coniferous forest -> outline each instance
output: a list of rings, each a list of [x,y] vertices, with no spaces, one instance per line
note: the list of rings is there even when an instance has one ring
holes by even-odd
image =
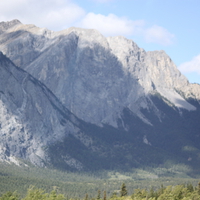
[[[127,199],[134,200],[146,199],[157,200],[171,199],[176,200],[182,199],[187,200],[196,200],[200,199],[200,185],[199,183],[200,179],[188,177],[185,175],[178,176],[172,173],[164,177],[158,177],[144,170],[140,172],[143,176],[139,176],[139,172],[129,172],[125,173],[114,171],[88,172],[64,172],[52,169],[38,168],[30,165],[24,166],[19,166],[2,163],[0,163],[0,200],[44,200],[62,200],[66,199],[77,200],[123,200]]]

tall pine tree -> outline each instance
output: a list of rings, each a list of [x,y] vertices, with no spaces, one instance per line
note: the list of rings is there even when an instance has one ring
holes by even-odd
[[[128,192],[126,188],[126,186],[124,182],[121,187],[120,194],[121,197],[126,196]]]
[[[103,200],[107,200],[106,190],[105,192],[104,190],[104,193]]]
[[[97,200],[100,200],[101,196],[101,192],[102,191],[98,190]]]

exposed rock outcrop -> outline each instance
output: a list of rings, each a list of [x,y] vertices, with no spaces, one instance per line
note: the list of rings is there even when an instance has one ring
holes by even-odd
[[[47,153],[45,150],[48,146],[56,141],[62,140],[62,138],[67,136],[70,133],[75,133],[79,131],[76,125],[76,118],[66,109],[64,110],[62,105],[49,89],[48,89],[41,83],[23,70],[17,67],[7,58],[0,52],[0,128],[1,126],[0,133],[1,137],[0,146],[0,160],[10,160],[14,157],[25,159],[37,165],[42,166],[49,162],[49,158]]]

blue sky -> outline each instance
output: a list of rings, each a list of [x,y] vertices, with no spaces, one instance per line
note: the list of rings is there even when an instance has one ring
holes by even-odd
[[[147,51],[160,50],[164,50],[171,58],[183,74],[188,78],[191,83],[200,83],[200,4],[200,0],[5,0],[0,0],[0,21],[8,21],[14,19],[19,19],[22,23],[34,24],[40,27],[44,27],[56,31],[64,29],[73,26],[85,28],[93,28],[99,30],[104,36],[114,36],[121,35],[133,40],[139,47],[143,48]]]

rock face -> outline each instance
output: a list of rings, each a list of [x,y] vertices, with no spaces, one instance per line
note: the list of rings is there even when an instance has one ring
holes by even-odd
[[[170,120],[166,120],[171,115],[175,116],[177,123],[173,130],[180,128],[180,124],[190,116],[194,124],[198,128],[196,116],[199,116],[200,84],[190,84],[186,78],[180,73],[168,55],[163,51],[157,51],[147,52],[137,46],[134,42],[123,37],[113,37],[105,38],[95,30],[87,30],[73,27],[63,31],[55,32],[32,25],[25,25],[17,20],[12,21],[0,23],[0,49],[14,64],[10,63],[1,55],[1,111],[0,115],[2,139],[1,155],[6,156],[9,148],[13,156],[24,158],[40,165],[50,159],[42,148],[57,143],[63,138],[70,133],[88,149],[101,155],[105,153],[105,147],[94,145],[95,141],[100,141],[99,135],[92,139],[90,134],[93,129],[102,133],[102,129],[110,136],[108,125],[114,132],[119,130],[133,134],[133,139],[135,133],[142,143],[150,148],[150,144],[160,148],[161,140],[155,140],[156,134],[161,129],[170,125]],[[67,154],[64,156],[66,163],[79,163]],[[9,145],[10,140],[16,140],[15,144],[20,144],[20,147]],[[79,120],[79,125],[71,121],[70,115]],[[67,112],[67,121],[63,126],[62,119]],[[115,142],[109,148],[118,148]],[[191,134],[196,135],[195,128]],[[82,167],[81,162],[75,166]],[[137,127],[140,123],[144,128]],[[149,132],[156,133],[148,136]],[[154,142],[147,140],[151,137]],[[11,132],[13,136],[8,136]]]
[[[195,107],[187,102],[177,91],[181,91],[191,86],[183,75],[182,76],[169,57],[163,51],[147,52],[140,48],[132,41],[122,37],[116,37],[106,38],[96,31],[76,28],[72,28],[59,32],[54,32],[44,29],[37,28],[33,25],[24,25],[15,19],[14,21],[2,24],[0,39],[0,50],[12,60],[16,65],[21,67],[46,85],[60,100],[69,110],[85,121],[100,125],[104,123],[117,127],[116,119],[120,118],[120,114],[124,107],[128,107],[132,111],[145,120],[147,120],[139,111],[141,106],[148,107],[145,98],[151,93],[156,91],[169,100],[175,106],[189,110],[195,110]]]
[[[7,58],[0,52],[0,118],[1,128],[0,132],[1,136],[0,147],[0,160],[10,160],[14,157],[22,158],[28,160],[37,165],[43,166],[44,164],[48,162],[48,156],[45,151],[45,147],[56,141],[60,140],[67,136],[71,132],[75,133],[79,130],[76,125],[76,121],[73,115],[67,109],[63,109],[62,105],[49,89],[48,89],[41,83],[23,70],[17,67]]]

